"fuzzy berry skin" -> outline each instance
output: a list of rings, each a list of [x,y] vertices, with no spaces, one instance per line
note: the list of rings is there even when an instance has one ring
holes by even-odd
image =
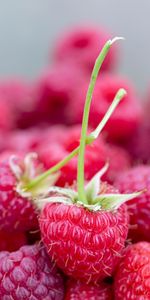
[[[20,247],[27,244],[27,238],[25,233],[21,232],[14,232],[13,234],[10,232],[4,231],[0,231],[0,251],[8,251],[10,252],[18,250]]]
[[[122,205],[116,212],[104,211],[98,211],[94,212],[84,208],[85,207],[74,205],[76,204],[69,205],[61,203],[47,203],[41,213],[39,221],[42,239],[47,248],[49,254],[57,264],[64,272],[64,273],[77,279],[82,280],[87,283],[92,282],[96,282],[108,276],[111,276],[119,260],[119,255],[124,247],[124,243],[126,239],[128,231],[128,216],[125,205]],[[110,193],[113,189],[104,184],[105,193]]]
[[[35,89],[34,96],[36,99],[37,105],[36,110],[39,117],[43,123],[58,124],[68,124],[68,116],[67,111],[69,113],[67,108],[74,95],[76,88],[83,85],[84,80],[83,79],[87,76],[79,68],[72,63],[60,63],[56,64],[47,70],[45,70],[35,84]]]
[[[90,179],[104,166],[107,161],[109,162],[109,167],[107,172],[103,178],[111,183],[114,181],[116,173],[120,170],[120,165],[122,170],[126,170],[130,165],[130,160],[129,156],[126,151],[119,147],[113,146],[105,143],[104,137],[100,137],[91,145],[86,146],[85,157],[85,176],[86,180]],[[49,139],[45,140],[37,150],[39,158],[43,164],[46,169],[48,169],[53,166],[61,160],[66,156],[79,145],[81,126],[73,126],[69,128],[66,128],[57,141]],[[73,182],[76,181],[77,167],[77,157],[74,157],[69,163],[60,170],[60,176],[56,185],[63,186],[66,184],[72,185]]]
[[[71,61],[75,62],[81,68],[85,69],[89,73],[91,73],[93,67],[96,59],[106,41],[110,38],[110,34],[104,30],[98,27],[88,25],[86,26],[82,26],[76,27],[67,32],[58,39],[58,42],[56,42],[56,46],[54,50],[54,57],[56,61],[65,61],[63,62]],[[118,55],[116,47],[112,47],[111,51],[106,58],[102,66],[102,70],[104,71],[112,69],[115,65],[117,60]]]
[[[122,194],[123,193],[132,193],[136,191],[140,191],[144,190],[142,194],[136,198],[127,202],[129,214],[130,214],[130,224],[132,225],[129,230],[129,237],[134,241],[144,241],[142,240],[150,241],[150,185],[150,166],[139,165],[123,173],[123,172],[119,174],[118,178],[116,180],[115,184]]]
[[[106,125],[104,131],[110,140],[115,141],[121,142],[133,135],[141,120],[141,108],[135,91],[130,82],[124,78],[118,77],[114,75],[102,74],[98,79],[95,88],[93,96],[93,101],[91,106],[89,123],[91,127],[95,128],[99,123],[99,122],[104,116],[111,103],[120,87],[124,88],[128,93],[120,103]],[[70,111],[70,117],[74,123],[80,123],[82,119],[83,108],[84,106],[84,101],[88,85],[88,82],[85,82],[84,86],[76,91],[76,94],[70,105],[68,111]]]
[[[26,300],[24,299],[33,300],[62,300],[64,292],[63,287],[63,281],[60,274],[51,261],[48,257],[43,247],[36,245],[31,246],[25,246],[19,249],[18,251],[10,253],[6,251],[0,252],[0,298],[3,299]]]
[[[116,271],[114,287],[115,295],[115,300],[135,300],[139,299],[144,300],[150,300],[150,243],[145,242],[141,242],[127,247],[125,251],[124,256]]]
[[[94,300],[92,299],[101,300],[112,300],[112,293],[111,286],[107,284],[103,283],[101,283],[98,285],[90,284],[88,285],[82,282],[74,280],[68,280],[67,285],[65,300]]]
[[[23,197],[16,192],[16,188],[17,182],[15,175],[12,172],[8,160],[4,160],[2,163],[0,160],[0,230],[12,231],[16,230],[17,231],[22,231],[24,232],[28,230],[37,229],[38,227],[37,215],[36,210],[31,200],[27,198]]]

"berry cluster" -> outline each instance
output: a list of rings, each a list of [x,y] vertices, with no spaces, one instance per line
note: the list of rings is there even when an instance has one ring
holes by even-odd
[[[5,300],[114,300],[150,300],[150,160],[149,133],[150,129],[149,114],[149,100],[142,106],[136,91],[128,80],[113,74],[117,66],[119,51],[117,43],[121,38],[111,39],[111,35],[103,30],[92,26],[80,26],[66,33],[56,42],[53,52],[53,65],[47,67],[35,81],[30,83],[17,78],[0,82],[0,299]]]

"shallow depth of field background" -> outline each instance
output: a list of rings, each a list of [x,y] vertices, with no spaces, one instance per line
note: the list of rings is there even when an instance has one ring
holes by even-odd
[[[0,0],[0,77],[2,78],[14,75],[30,78],[35,78],[46,64],[49,50],[53,45],[55,38],[68,27],[80,23],[93,23],[108,28],[114,35],[123,36],[127,39],[122,44],[123,55],[120,60],[120,72],[132,79],[138,90],[143,92],[150,81],[150,1],[146,0],[139,1],[137,0],[128,0],[124,1],[116,0],[77,0],[73,1],[69,0],[4,0]]]

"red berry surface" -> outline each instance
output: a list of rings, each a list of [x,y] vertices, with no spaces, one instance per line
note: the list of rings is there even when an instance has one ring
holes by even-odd
[[[13,235],[12,232],[2,231],[0,231],[0,251],[10,251],[10,252],[18,250],[20,247],[27,244],[27,238],[25,233],[21,232],[13,232]]]
[[[80,279],[87,283],[91,281],[95,282],[108,276],[111,276],[119,260],[119,255],[124,247],[124,243],[126,239],[128,231],[128,215],[126,211],[126,206],[122,205],[117,211],[90,211],[82,206],[78,206],[74,204],[70,205],[62,203],[47,203],[45,206],[40,215],[39,221],[42,239],[46,246],[49,254],[57,264],[66,274],[78,279]],[[104,184],[102,189],[104,193],[111,193],[115,190],[106,184]]]
[[[146,242],[141,242],[127,247],[125,251],[124,256],[116,271],[114,288],[115,290],[115,300],[138,300],[136,299],[145,300],[150,300],[150,244]]]
[[[121,193],[133,193],[137,191],[144,191],[141,195],[134,199],[127,202],[129,214],[130,214],[130,222],[131,226],[129,229],[129,237],[134,241],[150,241],[150,166],[139,165],[123,173],[123,172],[119,175],[115,183]]]
[[[74,280],[68,280],[67,285],[66,293],[65,296],[65,300],[94,300],[92,299],[101,300],[112,300],[112,290],[110,285],[104,283],[96,284],[98,285],[90,284],[88,285],[82,282]]]
[[[109,138],[114,141],[123,141],[133,135],[134,131],[138,126],[140,122],[141,118],[141,108],[139,103],[138,98],[134,89],[129,81],[119,76],[102,74],[98,79],[95,88],[93,96],[93,100],[90,111],[90,116],[89,123],[94,129],[99,123],[100,119],[102,119],[114,98],[116,94],[120,87],[124,88],[127,92],[127,94],[118,106],[106,125],[104,131]],[[70,117],[74,123],[81,123],[84,104],[86,94],[88,85],[88,82],[85,82],[84,86],[78,89],[76,93],[74,98],[70,104],[69,113],[70,111]]]
[[[84,69],[91,73],[93,67],[96,59],[100,51],[104,45],[106,41],[110,38],[110,34],[104,30],[98,27],[89,25],[85,26],[81,25],[72,29],[64,34],[60,36],[54,50],[54,56],[57,61],[63,61],[67,62],[68,60],[76,63],[79,67]],[[102,66],[102,70],[107,70],[111,69],[115,66],[117,59],[117,51],[116,47],[112,47],[111,51],[106,58]]]
[[[36,211],[35,207],[33,203],[30,198],[22,197],[16,190],[17,180],[10,167],[9,161],[7,160],[2,161],[4,162],[0,162],[0,230],[12,231],[14,230],[21,231],[25,232],[24,231],[38,228],[37,214]]]
[[[7,300],[13,299],[16,300],[52,300],[62,300],[64,292],[63,285],[63,281],[61,276],[58,271],[54,265],[48,257],[43,246],[34,245],[32,246],[25,246],[21,247],[18,251],[10,253],[8,251],[4,251],[0,252],[0,299]]]

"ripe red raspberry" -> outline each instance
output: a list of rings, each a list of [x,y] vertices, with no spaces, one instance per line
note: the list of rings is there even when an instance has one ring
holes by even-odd
[[[88,180],[92,178],[104,165],[108,160],[109,164],[108,172],[104,176],[105,180],[107,180],[112,183],[114,181],[115,175],[120,169],[120,165],[122,170],[126,170],[130,165],[130,160],[129,156],[126,151],[119,147],[107,145],[101,136],[97,141],[94,142],[92,146],[86,146],[85,159],[85,178]],[[37,150],[40,159],[44,165],[46,169],[48,169],[53,166],[66,156],[79,145],[81,126],[74,126],[67,129],[65,129],[58,141],[52,140],[50,138],[44,141],[41,146]],[[62,168],[60,172],[60,176],[56,185],[63,186],[67,184],[71,185],[76,179],[77,169],[77,157],[74,157],[67,165]]]
[[[76,89],[84,83],[83,78],[85,78],[85,74],[78,68],[72,63],[66,64],[56,64],[44,72],[36,83],[35,88],[34,96],[36,99],[37,105],[36,109],[37,113],[45,123],[48,122],[52,124],[58,124],[62,123],[64,124],[68,123],[68,118],[67,120],[68,113],[66,114],[68,105],[72,99],[74,95]]]
[[[9,107],[11,108],[13,117],[14,119],[14,125],[19,128],[25,128],[35,124],[36,122],[37,116],[35,113],[35,109],[36,105],[35,100],[33,93],[33,87],[28,83],[22,80],[18,79],[11,79],[9,80],[3,81],[0,86],[0,93]]]
[[[13,232],[13,234],[9,232],[5,231],[0,231],[0,251],[10,251],[10,252],[18,250],[20,247],[27,244],[27,239],[25,233],[21,232]]]
[[[144,192],[136,198],[127,202],[129,212],[130,216],[130,224],[132,225],[129,230],[129,237],[134,241],[144,241],[142,240],[150,241],[150,185],[150,166],[138,165],[140,166],[136,166],[129,170],[124,172],[120,173],[116,181],[115,185],[117,186],[121,193],[131,193],[136,191],[140,191],[144,190]]]
[[[21,196],[17,190],[18,180],[12,170],[10,163],[8,159],[0,162],[0,230],[13,231],[15,230],[24,232],[28,230],[38,228],[37,214],[34,203],[30,198]],[[16,162],[18,162],[18,167],[21,163],[21,167],[25,167],[22,165],[23,161],[20,157],[16,158]],[[34,170],[36,173],[36,168]]]
[[[95,60],[106,41],[110,38],[110,34],[104,30],[98,27],[94,26],[83,26],[76,27],[65,33],[63,36],[59,37],[58,41],[54,50],[54,56],[57,61],[63,61],[65,62],[72,61],[90,73],[94,65]],[[108,55],[105,60],[102,66],[102,70],[104,71],[112,69],[116,64],[118,54],[116,47],[113,47]]]
[[[133,299],[134,300],[141,299],[145,300],[149,300],[150,298],[150,244],[146,242],[141,242],[127,247],[125,251],[124,256],[116,272],[114,288],[115,290],[115,300],[123,300],[121,299],[129,300]]]
[[[47,203],[41,213],[39,220],[42,238],[47,248],[49,254],[61,269],[68,275],[81,280],[87,283],[92,282],[96,282],[108,276],[112,275],[119,260],[119,255],[124,247],[124,243],[126,239],[128,231],[128,216],[125,205],[120,206],[116,211],[107,210],[102,210],[92,211],[80,205],[75,204],[53,203]],[[100,193],[105,194],[116,193],[113,187],[109,186],[106,184],[102,184]]]
[[[112,300],[112,290],[110,285],[104,283],[100,283],[99,285],[90,284],[88,285],[82,282],[73,280],[68,280],[67,285],[66,295],[65,296],[65,300],[94,300],[92,299],[101,300]]]
[[[89,124],[95,128],[98,124],[100,119],[102,119],[105,114],[117,91],[122,86],[127,92],[125,99],[121,102],[112,115],[104,130],[108,136],[111,140],[123,141],[128,138],[132,135],[139,124],[141,119],[141,108],[139,103],[138,98],[130,82],[120,77],[117,77],[113,75],[108,75],[104,74],[99,77],[96,84],[95,89],[93,96],[93,101],[91,106]],[[74,123],[80,123],[82,118],[83,109],[87,88],[87,84],[86,81],[83,88],[78,89],[71,102],[68,111],[70,111],[70,117]]]
[[[63,281],[61,276],[51,261],[48,257],[43,246],[34,245],[32,246],[25,246],[19,249],[18,251],[10,253],[6,251],[0,253],[0,299],[10,299],[21,300],[25,299],[34,300],[62,300],[64,295]]]

